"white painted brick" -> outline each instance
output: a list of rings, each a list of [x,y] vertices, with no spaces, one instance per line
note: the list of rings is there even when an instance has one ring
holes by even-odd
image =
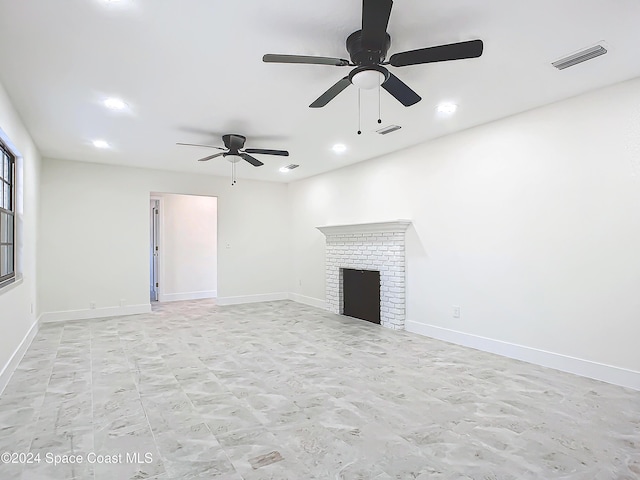
[[[330,235],[326,240],[325,264],[326,268],[325,275],[327,309],[335,313],[339,313],[342,307],[343,296],[341,290],[343,278],[341,270],[345,268],[375,270],[380,271],[381,309],[381,324],[387,328],[398,329],[404,329],[405,313],[405,249],[404,232],[390,232],[372,233],[361,233],[338,235]]]

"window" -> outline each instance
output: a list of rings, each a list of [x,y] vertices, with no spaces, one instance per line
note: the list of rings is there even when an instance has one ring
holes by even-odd
[[[15,158],[4,144],[0,141],[0,286],[12,281],[15,277],[15,203],[14,199],[15,171]]]

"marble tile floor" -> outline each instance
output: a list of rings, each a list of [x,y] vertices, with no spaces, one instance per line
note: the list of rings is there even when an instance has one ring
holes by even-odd
[[[295,480],[476,479],[480,480],[551,479],[618,480],[640,479],[640,393],[631,390],[411,334],[396,331],[288,301],[220,307],[210,300],[155,304],[151,314],[43,326],[0,397],[0,452],[15,452],[14,458],[32,463],[0,463],[0,480],[20,479]]]

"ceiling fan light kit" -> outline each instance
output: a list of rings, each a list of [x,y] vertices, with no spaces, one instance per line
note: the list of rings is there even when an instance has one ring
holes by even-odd
[[[361,89],[369,90],[380,87],[388,78],[388,74],[389,72],[382,68],[361,67],[353,70],[349,75],[349,79],[352,84]]]

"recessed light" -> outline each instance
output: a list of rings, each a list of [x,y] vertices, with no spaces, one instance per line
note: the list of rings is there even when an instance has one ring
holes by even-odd
[[[438,105],[437,110],[439,113],[448,114],[454,114],[458,107],[456,104],[448,102],[444,102]]]
[[[282,173],[286,173],[290,171],[289,168],[285,167],[282,167],[278,170]]]
[[[120,111],[125,109],[127,108],[127,104],[122,100],[118,98],[113,97],[105,99],[104,102],[104,106],[112,110]]]
[[[106,141],[102,140],[94,140],[93,143],[94,147],[98,148],[103,149],[109,148],[109,144]]]
[[[342,153],[346,151],[346,146],[343,144],[335,144],[332,148],[332,150],[336,153]]]
[[[100,5],[108,11],[114,12],[123,12],[127,10],[134,9],[138,8],[139,1],[133,0],[92,0]]]
[[[116,9],[125,8],[129,8],[133,5],[131,0],[98,0],[98,1],[106,6],[106,8],[118,8]]]

